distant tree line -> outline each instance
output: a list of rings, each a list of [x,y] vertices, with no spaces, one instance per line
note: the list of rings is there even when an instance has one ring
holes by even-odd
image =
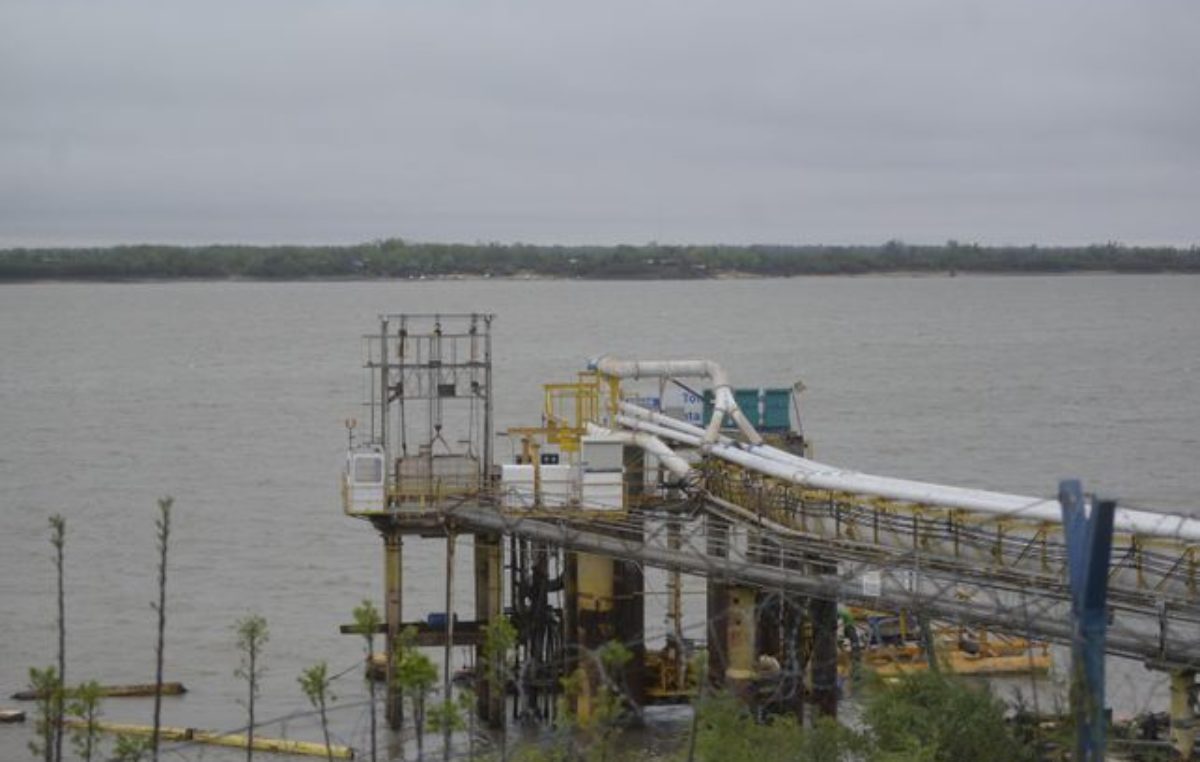
[[[988,247],[951,240],[942,245],[913,245],[893,240],[879,246],[702,245],[538,246],[522,244],[439,244],[390,239],[349,246],[264,246],[218,245],[190,247],[158,245],[120,246],[105,248],[0,249],[0,281],[65,280],[211,279],[295,280],[299,279],[452,277],[511,277],[525,274],[563,278],[602,279],[703,279],[738,273],[763,277],[910,272],[1023,273],[1106,272],[1135,273],[1172,272],[1200,272],[1200,247],[1129,247],[1113,243],[1074,247]]]

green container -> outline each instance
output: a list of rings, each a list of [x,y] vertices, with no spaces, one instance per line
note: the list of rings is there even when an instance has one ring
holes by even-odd
[[[705,389],[703,393],[703,421],[702,425],[706,426],[711,419],[714,411],[714,395],[712,389]]]
[[[790,430],[791,388],[741,388],[733,390],[735,400],[752,425],[761,432],[776,433],[784,433]],[[712,390],[704,390],[704,423],[711,419],[714,407]],[[722,424],[724,428],[733,428],[734,422],[727,417]]]
[[[752,425],[758,428],[761,424],[760,398],[759,389],[754,388],[752,389],[734,389],[734,397],[736,402]]]
[[[786,388],[771,388],[763,390],[763,411],[761,429],[765,431],[782,433],[790,430],[791,390]]]

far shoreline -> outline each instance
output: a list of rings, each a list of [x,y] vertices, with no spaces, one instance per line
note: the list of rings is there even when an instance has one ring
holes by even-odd
[[[818,279],[949,279],[1065,277],[1094,276],[1116,277],[1159,276],[1200,276],[1200,272],[1172,270],[1139,271],[1110,269],[1102,270],[1079,269],[1062,271],[1037,271],[1023,270],[1001,271],[931,271],[927,270],[854,272],[850,273],[807,273],[779,275],[738,272],[720,273],[702,277],[595,277],[569,276],[539,273],[500,275],[460,274],[433,274],[417,276],[359,276],[263,277],[239,276],[214,277],[158,276],[121,278],[107,277],[51,277],[24,279],[0,279],[0,286],[65,284],[84,285],[145,285],[186,283],[209,284],[293,284],[466,282],[496,282],[513,283],[538,282],[615,283],[631,284],[646,283],[700,283]]]
[[[988,247],[951,240],[942,245],[912,245],[893,240],[881,245],[618,245],[544,246],[490,243],[458,244],[410,242],[399,238],[345,246],[255,246],[220,244],[193,247],[149,244],[88,248],[16,249],[0,250],[0,282],[69,281],[92,282],[143,282],[199,280],[304,281],[429,280],[586,280],[628,282],[644,281],[725,280],[815,276],[948,277],[969,275],[1053,275],[1077,273],[1134,274],[1200,272],[1200,247],[1128,247],[1114,242],[1073,247]]]

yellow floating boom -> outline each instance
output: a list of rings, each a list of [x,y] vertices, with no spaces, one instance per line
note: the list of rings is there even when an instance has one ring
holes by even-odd
[[[161,739],[173,741],[187,741],[211,745],[246,749],[249,744],[249,738],[243,734],[233,734],[179,727],[159,727],[159,735]],[[253,750],[298,755],[325,757],[327,753],[326,744],[294,740],[265,738],[254,736]],[[153,726],[106,722],[98,722],[94,724],[98,731],[123,735],[150,736],[153,732]],[[354,749],[348,746],[333,744],[328,748],[335,759],[355,759]],[[64,726],[75,728],[86,728],[86,722],[76,719],[64,719]]]
[[[94,723],[96,731],[120,735],[143,736],[150,736],[153,732],[153,726],[98,721]],[[193,740],[195,730],[191,728],[164,726],[160,726],[159,731],[160,739],[172,741],[188,741]],[[86,728],[88,724],[84,720],[66,717],[63,721],[64,726],[72,728]]]
[[[326,756],[326,746],[322,743],[254,737],[253,746],[254,750],[288,754],[312,756]],[[248,736],[240,734],[224,734],[206,731],[195,731],[192,740],[201,743],[219,746],[247,749]],[[354,751],[351,747],[340,745],[330,745],[332,756],[337,759],[354,759]]]
[[[146,697],[156,695],[156,684],[152,683],[137,684],[107,685],[100,686],[100,696],[116,698],[131,697]],[[161,694],[165,696],[174,696],[186,694],[187,690],[181,682],[164,682],[161,686]],[[45,691],[29,690],[19,692],[12,695],[13,700],[28,701],[38,700],[45,697]]]

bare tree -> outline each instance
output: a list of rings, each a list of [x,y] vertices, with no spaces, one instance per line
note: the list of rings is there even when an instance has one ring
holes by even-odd
[[[158,499],[159,516],[156,520],[156,530],[159,554],[158,601],[151,606],[157,611],[157,626],[155,692],[153,715],[153,730],[150,741],[151,760],[157,762],[159,747],[159,733],[161,725],[161,712],[166,615],[165,608],[167,573],[167,559],[173,498],[168,496]]]
[[[58,513],[48,519],[52,530],[51,542],[55,549],[57,573],[58,641],[58,685],[54,692],[52,708],[54,757],[55,762],[61,762],[64,730],[63,721],[65,710],[65,606],[64,573],[65,519]]]

